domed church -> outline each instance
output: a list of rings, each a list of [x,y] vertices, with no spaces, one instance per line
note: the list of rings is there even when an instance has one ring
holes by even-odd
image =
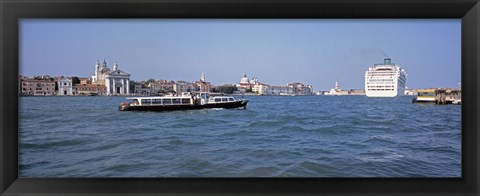
[[[95,75],[92,76],[92,83],[95,84],[105,85],[107,90],[107,95],[128,95],[130,91],[129,86],[130,74],[123,71],[118,68],[118,63],[114,62],[113,70],[109,69],[106,62],[104,59],[103,65],[100,65],[100,62],[97,60],[95,67]]]
[[[240,81],[240,84],[245,84],[243,85],[248,84],[250,83],[248,78],[245,72],[244,74]]]
[[[258,83],[258,79],[255,77],[251,80],[249,80],[246,73],[245,72],[242,78],[241,77],[240,83],[236,84],[237,88],[244,88],[242,89],[252,88],[252,86]]]

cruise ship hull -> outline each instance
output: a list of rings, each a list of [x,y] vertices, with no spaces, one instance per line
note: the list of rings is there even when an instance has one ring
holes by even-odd
[[[366,93],[366,96],[369,97],[395,97],[397,96],[396,92],[395,94],[391,93],[385,93],[381,92],[383,93]]]
[[[403,96],[405,91],[405,89],[400,88],[395,91],[371,91],[367,90],[365,93],[367,97],[392,97]]]

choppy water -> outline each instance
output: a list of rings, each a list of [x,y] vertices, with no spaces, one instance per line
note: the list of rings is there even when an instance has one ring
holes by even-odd
[[[125,97],[21,97],[19,107],[19,160],[21,177],[246,177],[291,177],[461,177],[461,106],[454,105],[411,104],[412,97],[386,98],[369,98],[362,96],[308,96],[284,97],[254,96],[247,97],[250,101],[246,109],[210,109],[190,111],[156,112],[119,112],[118,103],[125,101]]]

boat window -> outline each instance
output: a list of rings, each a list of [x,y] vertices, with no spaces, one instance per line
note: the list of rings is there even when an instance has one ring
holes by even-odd
[[[142,104],[150,104],[151,102],[151,100],[149,99],[143,99],[141,100]]]
[[[163,99],[163,104],[172,104],[172,99]]]
[[[180,104],[180,99],[179,99],[175,98],[177,99],[172,99],[172,104]]]
[[[152,102],[152,104],[161,104],[161,101],[163,100],[159,99],[153,99]]]
[[[221,102],[221,98],[215,98],[215,102]]]
[[[182,104],[189,104],[190,103],[190,99],[186,98],[185,98],[183,99],[182,100]]]
[[[229,101],[234,101],[234,99],[233,98],[229,98],[228,97]]]
[[[222,102],[227,102],[229,100],[226,98],[222,98]]]

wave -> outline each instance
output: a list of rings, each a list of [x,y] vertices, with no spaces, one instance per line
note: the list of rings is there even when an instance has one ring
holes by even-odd
[[[20,148],[25,149],[41,149],[56,148],[68,146],[84,146],[82,145],[87,144],[90,142],[83,140],[74,139],[70,140],[66,140],[58,141],[46,142],[30,143],[20,142]]]
[[[383,143],[396,144],[397,142],[397,141],[394,137],[386,135],[374,135],[363,141],[365,143],[374,143],[379,142]]]
[[[320,177],[341,176],[346,177],[352,175],[346,173],[341,170],[341,168],[335,167],[333,167],[327,163],[316,162],[308,160],[306,161],[302,161],[296,164],[292,165],[283,171],[277,176],[280,177]]]
[[[108,176],[116,176],[116,174],[120,173],[124,173],[133,172],[140,169],[140,170],[152,165],[153,164],[145,163],[136,163],[132,164],[122,163],[118,163],[109,166],[101,170],[100,172],[105,172],[114,173]],[[121,176],[123,176],[122,174]]]
[[[228,137],[243,136],[249,136],[247,135],[251,133],[251,131],[241,130],[235,130],[237,131],[228,132],[224,133],[218,136],[221,137]]]
[[[371,152],[363,153],[359,154],[359,159],[365,162],[388,162],[397,161],[405,157],[403,154],[395,152],[382,151],[379,151],[375,152]]]
[[[286,123],[287,122],[285,122],[278,120],[271,121],[259,120],[260,121],[256,121],[252,122],[245,127],[250,128],[258,128],[269,127],[267,128],[273,127],[277,127],[278,125]]]
[[[276,130],[283,131],[309,131],[309,130],[304,128],[300,126],[284,126],[279,128]]]
[[[266,166],[262,167],[258,167],[247,169],[239,174],[240,177],[267,177],[278,176],[282,170],[280,168],[273,166]]]

